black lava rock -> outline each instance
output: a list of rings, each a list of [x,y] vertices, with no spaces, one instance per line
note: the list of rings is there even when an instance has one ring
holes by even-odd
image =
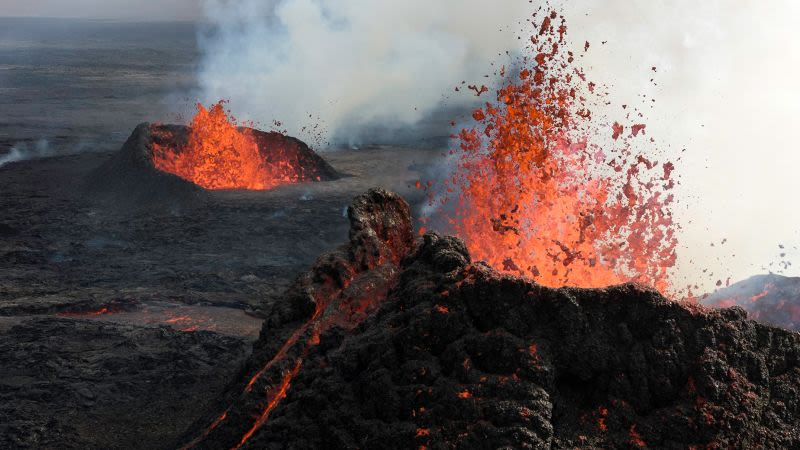
[[[308,290],[308,281],[298,283],[275,313],[280,319],[267,321],[250,363],[253,370],[268,364],[269,382],[258,381],[248,390],[244,379],[231,397],[222,420],[209,427],[210,419],[223,413],[217,410],[188,432],[185,440],[200,448],[335,449],[425,448],[429,449],[520,448],[800,448],[800,335],[749,321],[741,309],[716,311],[668,300],[655,291],[632,283],[603,289],[547,288],[527,280],[500,274],[481,262],[473,263],[462,241],[429,232],[412,246],[383,244],[407,250],[396,274],[373,264],[353,269],[354,255],[375,253],[352,240],[347,253],[324,257],[303,280],[323,280],[322,273],[371,275],[389,285],[383,296],[374,300],[365,318],[328,328],[307,325],[323,317],[313,307],[297,307],[298,285]],[[382,230],[387,220],[367,221],[378,236],[395,239],[410,232],[410,218],[393,218],[395,231]],[[355,201],[373,206],[359,209],[381,211],[386,195],[368,194]],[[353,299],[339,291],[325,301],[328,312],[345,306]],[[306,346],[282,350],[297,332],[307,337]],[[319,288],[306,298],[321,301]]]

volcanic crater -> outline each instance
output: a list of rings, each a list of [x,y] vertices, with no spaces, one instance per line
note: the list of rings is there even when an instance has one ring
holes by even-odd
[[[91,196],[149,208],[166,205],[173,207],[197,206],[207,200],[206,190],[266,190],[287,184],[336,180],[342,175],[301,140],[276,132],[265,132],[251,128],[237,126],[225,113],[220,103],[207,110],[198,104],[198,113],[189,126],[142,123],[137,126],[117,154],[89,175],[87,185]]]

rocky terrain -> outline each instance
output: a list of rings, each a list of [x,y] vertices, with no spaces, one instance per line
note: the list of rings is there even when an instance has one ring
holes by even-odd
[[[196,448],[633,448],[798,448],[800,442],[800,335],[747,320],[745,311],[737,307],[715,311],[667,300],[657,292],[633,284],[600,289],[546,288],[522,279],[502,275],[484,264],[472,262],[465,246],[457,239],[429,233],[411,245],[408,206],[397,196],[378,190],[357,198],[349,212],[351,230],[349,243],[319,259],[310,272],[299,278],[271,310],[240,381],[185,436],[181,443]]]
[[[194,420],[193,409],[205,407],[222,393],[229,379],[238,375],[240,365],[249,353],[249,341],[206,331],[184,332],[163,327],[146,327],[83,319],[41,317],[23,320],[11,325],[8,317],[0,319],[0,449],[28,448],[103,448],[107,449],[162,448],[164,436],[175,436]]]
[[[775,274],[767,274],[752,277],[719,290],[702,299],[701,303],[710,307],[721,308],[736,306],[743,308],[748,313],[748,317],[759,322],[795,331],[800,331],[800,278],[794,277],[787,277]]]
[[[153,171],[142,145],[133,146],[127,160],[118,151],[137,122],[178,120],[192,109],[198,62],[195,25],[187,23],[134,24],[111,21],[0,18],[0,76],[4,83],[0,106],[0,449],[351,448],[369,449],[520,448],[800,448],[800,347],[798,334],[759,324],[745,317],[797,330],[794,279],[759,277],[711,296],[704,302],[720,310],[670,302],[654,291],[632,284],[596,290],[550,289],[500,274],[472,258],[460,240],[432,233],[416,238],[409,211],[424,201],[414,182],[431,178],[440,153],[423,148],[446,149],[452,119],[471,116],[472,109],[436,112],[419,125],[400,130],[375,125],[358,136],[339,136],[350,148],[322,154],[341,178],[281,187],[268,191],[203,191],[186,182]]]
[[[10,163],[0,169],[0,356],[0,448],[78,448],[85,449],[134,448],[169,449],[189,425],[215,406],[231,381],[239,378],[265,315],[297,275],[307,270],[319,255],[334,248],[349,235],[346,208],[354,196],[377,184],[398,190],[413,199],[421,197],[413,186],[420,168],[439,155],[435,152],[396,148],[374,147],[332,152],[325,157],[347,176],[334,181],[298,184],[261,192],[233,191],[202,193],[206,200],[191,208],[127,208],[124,196],[116,203],[95,196],[86,184],[92,173],[116,153],[86,153]]]
[[[149,199],[162,202],[159,208],[144,208],[132,199],[138,187],[134,183],[112,195],[101,189],[91,190],[91,174],[115,156],[138,122],[183,122],[195,108],[196,28],[192,23],[126,23],[114,21],[0,18],[0,76],[3,92],[0,100],[0,448],[167,449],[218,400],[232,380],[237,380],[266,314],[296,276],[309,268],[318,256],[348,239],[346,208],[355,196],[376,185],[400,192],[413,203],[422,200],[413,184],[439,154],[430,147],[445,148],[453,113],[442,114],[433,127],[408,129],[403,136],[392,136],[385,130],[376,130],[364,138],[387,146],[359,145],[360,149],[333,149],[322,156],[345,176],[337,180],[289,186],[262,192],[233,191],[205,193],[189,189],[204,200],[188,206],[161,190]],[[126,172],[112,171],[106,177],[131,177]]]

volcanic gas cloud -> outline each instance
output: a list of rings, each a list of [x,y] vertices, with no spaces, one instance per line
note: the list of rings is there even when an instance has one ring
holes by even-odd
[[[589,106],[608,102],[595,84],[587,81],[583,70],[574,63],[590,46],[588,41],[580,53],[567,49],[565,19],[554,11],[541,17],[524,55],[515,64],[513,74],[504,67],[497,73],[508,82],[496,92],[496,98],[471,114],[475,122],[454,136],[459,145],[457,165],[446,181],[427,185],[432,205],[437,204],[456,233],[465,240],[473,254],[505,272],[528,276],[547,286],[597,287],[636,280],[664,290],[668,288],[668,270],[675,264],[676,237],[671,212],[673,163],[652,160],[653,151],[644,152],[645,128],[638,110],[620,104],[624,123],[594,118]],[[485,86],[468,86],[477,96],[489,91]],[[598,145],[599,137],[606,137],[607,144]]]
[[[236,119],[225,110],[225,101],[220,101],[207,109],[201,104],[197,104],[197,112],[191,122],[185,139],[181,139],[168,128],[154,126],[153,163],[161,171],[171,173],[207,189],[228,189],[266,190],[282,185],[310,181],[318,181],[336,178],[335,171],[301,141],[275,132],[267,133],[238,125]]]

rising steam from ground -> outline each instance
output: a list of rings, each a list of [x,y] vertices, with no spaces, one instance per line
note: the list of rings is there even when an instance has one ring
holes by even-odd
[[[33,144],[25,143],[20,143],[15,145],[9,149],[9,152],[4,155],[0,155],[0,167],[10,163],[32,159],[42,158],[52,156],[56,153],[54,151],[47,140],[42,139]]]
[[[231,108],[242,118],[268,123],[275,119],[282,121],[290,133],[303,135],[302,126],[312,125],[320,118],[328,137],[352,138],[368,127],[376,125],[413,125],[438,107],[461,80],[489,84],[484,75],[492,72],[490,61],[501,59],[498,55],[516,47],[519,20],[528,16],[532,7],[527,1],[507,0],[488,2],[484,0],[412,0],[396,1],[366,0],[207,0],[203,7],[210,27],[200,40],[203,57],[199,80],[203,101],[210,102],[223,98],[231,100]]]
[[[11,147],[4,154],[0,149],[0,167],[16,162],[46,158],[79,154],[85,152],[94,152],[107,150],[97,139],[84,139],[68,141],[60,140],[56,137],[53,141],[44,138],[33,141],[24,141],[18,142]]]

